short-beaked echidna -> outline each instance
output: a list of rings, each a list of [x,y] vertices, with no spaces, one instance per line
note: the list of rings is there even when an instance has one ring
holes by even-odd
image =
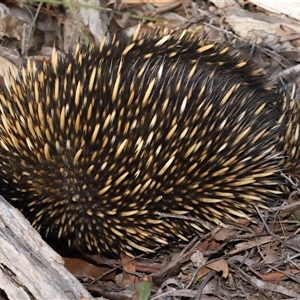
[[[285,93],[283,98],[282,105],[282,116],[279,122],[282,123],[281,130],[280,138],[280,142],[284,149],[285,156],[283,156],[284,171],[286,175],[290,175],[299,181],[300,179],[300,104],[299,99],[295,99],[295,85],[290,93]],[[282,185],[283,190],[289,191],[289,187],[284,188]]]
[[[252,212],[252,204],[263,205],[282,196],[277,187],[282,181],[279,174],[283,167],[282,152],[278,146],[281,112],[278,93],[269,88],[263,75],[253,66],[237,56],[230,56],[228,47],[214,44],[183,33],[105,40],[99,46],[79,47],[73,52],[61,58],[54,50],[51,64],[28,62],[27,68],[22,70],[18,79],[11,79],[6,90],[0,93],[0,193],[25,215],[46,240],[56,241],[83,252],[119,255],[123,253],[149,252],[158,245],[167,244],[177,238],[185,239],[190,235],[208,228],[210,224],[223,224]]]

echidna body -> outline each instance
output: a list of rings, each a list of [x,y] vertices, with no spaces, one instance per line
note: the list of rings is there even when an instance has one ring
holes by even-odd
[[[285,156],[283,157],[284,169],[285,174],[291,176],[299,181],[300,171],[300,104],[299,99],[295,99],[295,85],[291,92],[285,94],[282,102],[282,116],[280,122],[284,126],[281,126],[280,142],[284,149]],[[290,190],[287,186],[284,190]]]
[[[8,89],[0,94],[0,192],[15,206],[19,208],[46,240],[55,241],[82,252],[118,255],[122,252],[130,255],[140,251],[149,252],[157,246],[206,230],[209,226],[244,217],[252,211],[252,204],[264,206],[282,196],[277,187],[282,181],[279,173],[283,168],[282,153],[278,143],[280,108],[276,103],[280,95],[268,87],[264,77],[250,64],[228,54],[228,49],[183,35],[159,35],[103,42],[99,47],[78,48],[74,53],[61,58],[54,52],[51,64],[37,64],[30,62],[27,69],[23,69],[18,80],[11,79]]]

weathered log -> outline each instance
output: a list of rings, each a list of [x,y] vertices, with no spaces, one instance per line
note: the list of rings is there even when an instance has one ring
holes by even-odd
[[[44,242],[39,234],[34,230],[30,224],[18,210],[14,208],[0,196],[0,298],[2,297],[10,300],[21,299],[94,299],[75,277],[65,269],[63,259],[49,246]]]

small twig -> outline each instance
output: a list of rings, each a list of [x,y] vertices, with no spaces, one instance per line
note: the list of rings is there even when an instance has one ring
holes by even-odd
[[[285,173],[281,172],[280,175],[289,182],[292,186],[292,188],[296,190],[300,193],[300,189],[298,184],[292,180],[294,179],[291,178],[291,176],[287,176]]]
[[[172,218],[184,220],[201,224],[208,228],[212,229],[214,226],[209,222],[199,218],[192,217],[188,215],[179,215],[175,214],[165,213],[158,212],[158,215],[159,219],[168,218]],[[219,225],[220,227],[222,226],[220,225]]]
[[[270,209],[274,212],[283,211],[290,210],[294,208],[300,207],[300,201],[296,201],[296,202],[288,204],[286,204],[276,207]],[[294,192],[297,193],[299,192]],[[292,193],[294,193],[293,191]]]
[[[25,28],[23,25],[23,34],[21,50],[22,56],[23,57],[25,56],[27,45],[29,44],[29,40],[32,38],[34,31],[34,30],[36,23],[38,17],[43,4],[42,2],[40,3],[39,3],[34,17],[32,21],[31,25],[29,29],[29,34],[27,40],[25,37]]]
[[[292,250],[296,252],[297,254],[299,251],[299,249],[292,246],[285,242],[285,240],[280,238],[280,237],[274,234],[270,229],[262,215],[258,207],[256,206],[254,206],[264,225],[268,233],[276,240],[283,245]]]
[[[299,73],[300,71],[300,64],[293,66],[282,71],[277,74],[277,77],[287,78],[285,77],[289,76],[295,74],[295,75]]]
[[[212,270],[205,276],[205,277],[203,281],[198,288],[197,291],[196,295],[194,299],[196,300],[200,300],[204,289],[205,287],[208,283],[217,273],[216,271]]]
[[[262,290],[262,289],[271,291],[282,294],[286,296],[293,297],[296,299],[300,299],[300,294],[299,294],[280,285],[269,283],[256,278],[256,277],[248,275],[233,263],[229,262],[229,265],[238,273],[245,282],[250,283],[260,290]]]
[[[257,49],[268,56],[273,58],[277,63],[285,68],[286,66],[282,63],[283,61],[288,65],[289,65],[289,61],[285,58],[277,53],[273,50],[271,50],[264,48],[260,46],[254,42],[254,43],[251,44]],[[249,44],[250,43],[249,40],[244,39],[232,32],[228,30],[221,28],[218,27],[212,24],[210,24],[206,22],[203,23],[203,24],[214,29],[222,32],[226,34],[228,35],[226,36],[232,36],[237,39],[245,43],[245,44]],[[274,80],[275,80],[275,78],[271,78]]]

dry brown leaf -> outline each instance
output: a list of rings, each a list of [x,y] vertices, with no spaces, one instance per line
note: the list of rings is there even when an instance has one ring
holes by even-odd
[[[86,275],[95,278],[97,278],[101,276],[105,273],[110,270],[110,268],[100,267],[98,267],[92,264],[80,259],[74,258],[70,258],[64,257],[65,265],[65,266],[69,272],[75,276],[82,276]],[[114,278],[114,273],[109,274],[111,275],[107,275],[110,277],[105,277],[105,279],[109,279],[113,280]]]
[[[270,249],[264,249],[263,251],[265,255],[264,256],[264,261],[267,263],[272,263],[278,260],[279,258],[279,257],[278,253],[275,252]]]
[[[229,252],[231,256],[242,251],[248,250],[259,245],[262,245],[271,242],[273,238],[272,236],[268,236],[264,237],[256,238],[255,240],[251,241],[243,242],[236,245],[234,249]]]
[[[122,255],[121,258],[122,263],[124,272],[123,273],[123,283],[124,285],[128,285],[133,284],[136,280],[136,276],[131,274],[136,273],[136,261],[129,257]]]
[[[201,268],[197,274],[197,277],[202,278],[212,270],[206,266],[202,268]]]
[[[204,240],[203,242],[198,244],[197,249],[198,250],[202,252],[208,251],[207,250],[209,246],[209,242],[208,240]]]
[[[222,276],[223,278],[227,278],[229,273],[229,270],[227,262],[223,259],[220,259],[220,260],[207,264],[207,267],[210,269],[214,270],[218,272],[222,271]]]
[[[221,229],[214,235],[214,239],[219,242],[224,241],[230,236],[232,236],[236,235],[238,231],[237,229],[227,228],[223,228]]]
[[[254,270],[249,266],[249,269],[254,273],[260,278],[265,281],[267,281],[278,282],[286,279],[288,277],[285,275],[293,275],[299,273],[299,270],[297,269],[291,269],[283,270],[279,272],[275,272],[267,274],[263,274]]]

